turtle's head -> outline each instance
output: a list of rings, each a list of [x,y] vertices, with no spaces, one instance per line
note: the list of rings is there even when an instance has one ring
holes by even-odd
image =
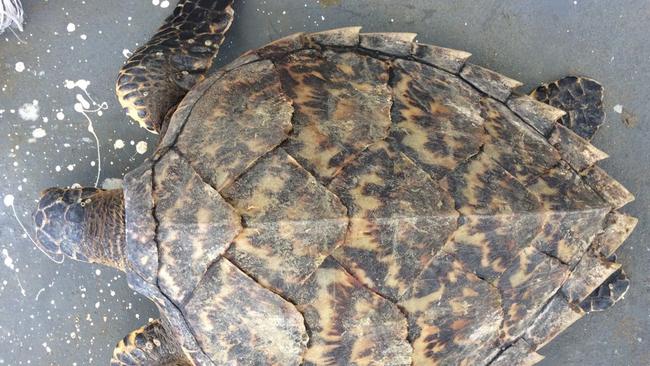
[[[52,259],[58,262],[63,261],[64,255],[77,260],[108,265],[120,269],[124,269],[124,252],[125,234],[123,194],[121,190],[105,190],[94,188],[50,188],[42,192],[38,207],[33,216],[36,232],[36,244]]]

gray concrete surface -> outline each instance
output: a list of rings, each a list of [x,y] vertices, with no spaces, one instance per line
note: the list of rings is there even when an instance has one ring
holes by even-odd
[[[153,305],[127,288],[124,277],[114,270],[71,261],[58,266],[36,250],[24,234],[11,208],[26,225],[40,190],[50,186],[94,183],[101,162],[100,186],[107,178],[118,178],[144,160],[157,139],[129,122],[121,111],[112,91],[115,76],[127,53],[146,40],[172,8],[164,9],[149,0],[130,1],[108,0],[25,0],[26,22],[21,44],[10,32],[0,36],[0,190],[4,204],[0,209],[0,365],[76,365],[107,364],[116,340],[157,315]],[[611,155],[602,165],[637,195],[637,200],[624,209],[640,219],[640,225],[620,252],[620,258],[634,284],[625,299],[610,311],[586,316],[542,351],[546,358],[542,365],[650,365],[650,287],[649,208],[650,130],[646,116],[650,115],[650,45],[650,3],[646,0],[544,0],[450,0],[370,1],[348,0],[260,1],[248,0],[237,3],[237,18],[219,58],[221,65],[246,50],[293,32],[362,24],[367,31],[417,31],[421,41],[473,52],[473,61],[524,81],[527,88],[570,74],[590,75],[605,84],[608,118],[594,143]],[[88,120],[74,109],[78,94],[107,105],[101,114],[88,113],[99,142],[100,160],[97,155],[95,138],[88,130]],[[613,108],[617,104],[639,119],[635,126],[626,126]],[[135,147],[139,141],[148,142],[148,151],[141,155]],[[88,97],[78,86],[77,80],[89,80]],[[38,116],[34,115],[34,100],[38,100]]]

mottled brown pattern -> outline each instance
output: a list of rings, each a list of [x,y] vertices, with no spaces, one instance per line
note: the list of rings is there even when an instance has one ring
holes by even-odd
[[[529,96],[522,95],[520,96],[513,96],[507,100],[507,106],[527,123],[544,136],[549,136],[558,119],[562,117],[567,113],[564,110],[553,107],[545,103],[540,102]]]
[[[308,348],[304,355],[304,366],[324,365],[355,365],[402,366],[411,365],[412,348],[407,340],[407,320],[395,304],[371,292],[341,267],[330,256],[304,285],[296,300],[298,309],[303,313],[307,326],[310,330],[310,340]]]
[[[282,92],[278,76],[271,62],[261,61],[242,66],[226,74],[212,85],[195,105],[175,145],[187,158],[204,180],[219,191],[230,184],[241,174],[254,164],[257,159],[285,140],[292,127],[291,122],[292,109],[290,100]]]
[[[173,151],[169,151],[154,166],[154,187],[155,217],[158,224],[157,231],[158,254],[159,258],[158,284],[163,292],[176,304],[181,304],[196,286],[211,263],[224,253],[232,239],[241,231],[240,218],[236,213],[213,188],[202,181],[189,164]]]
[[[583,146],[561,136],[545,140],[547,126],[562,112],[511,93],[520,83],[466,62],[468,53],[412,43],[413,34],[359,34],[358,26],[338,30],[290,36],[246,54],[190,94],[173,117],[157,155],[155,192],[161,264],[158,278],[145,278],[159,252],[150,239],[152,205],[131,205],[140,217],[131,217],[132,227],[143,235],[132,238],[130,265],[139,269],[126,273],[130,285],[155,301],[188,358],[197,364],[226,364],[261,365],[475,365],[489,362],[493,365],[533,364],[542,358],[535,351],[584,314],[558,291],[569,276],[563,290],[575,303],[604,279],[586,250],[595,237],[594,250],[613,252],[635,226],[631,219],[607,213],[632,198],[597,168],[588,168],[582,177],[568,165]],[[209,236],[199,230],[176,230],[174,223],[190,221],[207,204],[214,226],[227,223],[226,244],[217,239],[221,231]],[[127,180],[129,194],[150,194],[151,175],[147,166]],[[209,255],[185,245],[193,240],[212,251]],[[197,172],[182,164],[177,150]],[[245,226],[235,238],[235,222]],[[181,304],[182,315],[170,300]]]
[[[209,268],[203,279],[183,309],[184,314],[202,348],[216,365],[299,365],[308,340],[303,317],[293,305],[270,291],[263,288],[226,259],[222,258]]]
[[[492,281],[496,280],[508,267],[521,250],[528,245],[538,232],[542,224],[543,214],[537,198],[512,176],[486,154],[482,153],[459,167],[445,179],[447,189],[455,200],[456,209],[463,215],[459,221],[460,226],[443,248],[446,252],[451,253],[469,269],[480,277]]]
[[[490,98],[482,98],[481,103],[484,109],[485,120],[484,127],[490,137],[484,147],[484,152],[497,162],[518,180],[526,185],[558,163],[561,158],[559,153],[548,143],[546,139],[520,119],[504,105]]]
[[[576,264],[591,242],[594,236],[600,229],[605,216],[611,210],[604,201],[584,183],[580,176],[575,173],[566,163],[562,162],[539,178],[527,187],[539,197],[546,212],[543,229],[534,242],[536,248],[572,266]]]
[[[436,180],[453,170],[457,165],[478,152],[486,137],[482,127],[483,120],[479,103],[480,95],[473,88],[457,77],[427,65],[412,61],[396,60],[391,85],[393,91],[392,126],[391,136],[397,143],[399,149],[416,162]]]
[[[494,71],[470,63],[466,63],[461,71],[460,76],[481,91],[490,96],[502,102],[505,102],[514,90],[523,85],[523,83],[500,74]]]
[[[540,349],[585,314],[579,307],[568,303],[562,294],[558,293],[553,298],[543,309],[530,327],[525,331],[524,340],[536,350]]]
[[[347,211],[338,198],[319,183],[281,148],[261,160],[223,193],[243,218],[247,228],[236,238],[226,254],[231,261],[266,287],[286,296],[291,296],[301,284],[344,239],[348,223]]]
[[[515,341],[525,330],[536,317],[539,311],[564,283],[571,270],[559,261],[537,250],[531,246],[522,250],[511,266],[502,275],[497,285],[503,300],[504,320],[500,330],[500,343],[505,344]]]
[[[607,154],[601,151],[584,139],[566,127],[557,123],[549,138],[549,142],[557,149],[562,156],[563,160],[567,162],[574,170],[580,172],[589,167],[594,165],[595,163],[608,157]]]
[[[417,43],[418,44],[414,44],[413,57],[419,61],[433,65],[444,70],[455,74],[459,73],[464,64],[471,55],[472,54],[464,51],[440,47],[434,45],[430,45]]]
[[[456,227],[457,213],[454,209],[451,197],[410,160],[392,148],[388,142],[380,142],[371,146],[354,162],[349,165],[330,185],[330,189],[339,196],[349,210],[350,224],[345,244],[334,252],[334,256],[363,283],[388,298],[397,299],[411,284],[420,273],[424,266],[441,247]]]
[[[461,263],[448,254],[438,254],[427,266],[425,270],[400,300],[398,304],[407,312],[409,323],[409,338],[414,348],[413,365],[475,365],[494,357],[497,351],[494,347],[497,337],[499,327],[503,319],[500,297],[497,289],[464,269]]]
[[[391,96],[387,86],[388,76],[388,64],[370,57],[351,52],[335,53],[330,51],[323,54],[313,50],[296,52],[284,58],[278,62],[284,89],[293,100],[295,111],[293,118],[294,132],[285,145],[286,150],[320,181],[326,184],[333,177],[363,149],[372,143],[385,137],[390,126],[390,116]]]

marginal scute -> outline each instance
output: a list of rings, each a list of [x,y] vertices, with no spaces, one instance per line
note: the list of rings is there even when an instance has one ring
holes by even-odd
[[[620,183],[607,174],[602,168],[594,165],[581,173],[586,183],[593,189],[614,208],[617,209],[622,207],[634,200],[634,196]]]
[[[124,185],[126,237],[127,270],[134,271],[148,282],[155,282],[158,269],[158,252],[155,240],[156,232],[156,224],[153,214],[154,203],[152,193],[152,162],[146,162],[138,168],[127,174],[124,178]]]
[[[390,55],[407,57],[411,55],[413,43],[417,35],[416,33],[409,33],[388,32],[384,33],[360,33],[360,46],[370,50],[382,52]]]
[[[509,78],[491,70],[470,63],[466,63],[461,71],[460,76],[481,91],[490,96],[504,103],[509,98],[512,93],[512,91],[522,86],[524,84],[514,79]]]
[[[490,98],[482,98],[481,103],[484,110],[485,118],[484,127],[490,137],[483,147],[484,152],[497,162],[518,180],[526,185],[556,165],[561,158],[560,154],[548,142],[545,138],[521,120],[503,104]]]
[[[327,184],[346,164],[355,159],[359,152],[374,142],[386,138],[390,124],[391,95],[387,86],[388,78],[388,64],[373,58],[352,52],[339,53],[328,51],[322,54],[312,49],[291,54],[277,62],[280,72],[284,89],[293,100],[295,111],[293,116],[294,132],[283,147],[322,183]]]
[[[347,210],[337,197],[320,184],[281,148],[262,159],[231,186],[222,193],[244,219],[246,228],[234,241],[226,255],[230,260],[264,286],[290,298],[303,281],[307,279],[333,250],[343,242],[348,224]]]
[[[548,104],[540,102],[529,96],[523,95],[516,96],[511,96],[506,103],[509,108],[531,126],[544,136],[549,136],[558,119],[564,116],[567,113],[561,109],[553,107]]]
[[[219,191],[230,184],[259,158],[285,140],[292,128],[291,119],[293,109],[289,98],[283,93],[278,76],[272,63],[268,61],[261,61],[242,66],[227,73],[210,87],[195,105],[175,145],[187,158],[202,178]]]
[[[494,281],[504,272],[521,250],[529,244],[541,228],[543,213],[538,199],[510,174],[485,154],[481,154],[462,165],[445,178],[447,190],[455,200],[456,209],[461,213],[460,225],[442,249],[446,252],[452,254],[470,270],[480,277],[489,281]]]
[[[296,299],[297,307],[305,318],[305,322],[310,332],[310,340],[308,348],[304,355],[304,365],[373,365],[402,366],[411,365],[412,348],[407,339],[407,320],[395,304],[371,292],[335,262],[332,258],[328,258],[304,285]]]
[[[308,34],[307,38],[321,45],[339,47],[356,47],[359,43],[359,34],[361,27],[356,26],[352,27],[347,27],[334,29],[318,32]]]
[[[264,59],[273,59],[284,56],[288,53],[302,49],[305,45],[305,33],[295,33],[272,42],[256,50],[258,56]]]
[[[608,155],[600,150],[578,135],[566,127],[557,123],[549,138],[549,142],[559,151],[562,156],[563,160],[567,162],[574,170],[580,172],[594,165],[595,163],[608,157]]]
[[[595,251],[601,253],[603,256],[608,257],[612,255],[619,248],[632,232],[638,223],[638,219],[617,211],[613,211],[607,215],[603,229],[595,238],[592,244]]]
[[[522,334],[535,318],[541,309],[563,284],[570,273],[570,269],[558,260],[538,251],[533,246],[523,249],[511,266],[505,271],[496,285],[501,293],[504,311],[504,320],[500,332],[500,344],[507,344],[514,341]]]
[[[546,212],[544,225],[541,233],[534,239],[533,243],[537,249],[559,259],[571,266],[575,265],[580,259],[589,246],[594,237],[602,227],[602,223],[610,208],[581,178],[569,165],[562,161],[558,165],[539,177],[527,187],[539,198]]]
[[[536,350],[540,349],[585,314],[578,306],[568,303],[562,294],[558,293],[553,298],[540,313],[534,322],[526,331],[523,339]]]
[[[610,262],[604,257],[587,251],[573,271],[565,284],[563,285],[562,290],[569,302],[576,304],[580,303],[609,277],[621,267],[620,263]]]
[[[459,50],[452,49],[431,45],[416,43],[413,50],[413,57],[417,60],[427,63],[454,74],[458,74],[465,63],[471,57],[471,53]]]
[[[421,63],[403,60],[395,60],[391,82],[393,98],[391,139],[395,140],[399,149],[431,175],[434,180],[440,179],[453,170],[462,162],[479,152],[481,146],[487,137],[482,127],[483,123],[479,101],[481,97],[479,93],[458,77]]]
[[[469,365],[480,364],[495,356],[497,351],[493,346],[497,339],[498,330],[503,318],[499,293],[496,288],[472,274],[464,270],[462,265],[448,254],[438,254],[427,266],[422,274],[398,302],[399,306],[407,313],[409,324],[409,338],[414,348],[413,365]]]
[[[159,262],[158,283],[162,291],[176,304],[181,304],[196,286],[210,264],[226,251],[231,241],[241,231],[240,218],[229,204],[213,188],[206,184],[178,154],[171,150],[164,155],[154,166],[154,186],[155,216],[158,226],[157,237]]]
[[[533,348],[523,339],[518,339],[515,343],[510,346],[488,365],[491,366],[531,366],[541,362],[545,357],[535,352]]]
[[[203,279],[183,308],[183,312],[201,347],[216,365],[240,364],[247,365],[300,365],[308,338],[302,315],[293,305],[272,292],[262,287],[225,258],[221,258],[209,268]]]
[[[452,198],[411,161],[391,147],[389,142],[380,142],[371,146],[354,162],[349,165],[331,183],[329,188],[340,197],[349,210],[350,223],[345,243],[332,254],[338,261],[368,287],[393,300],[399,297],[417,277],[424,266],[441,247],[456,227],[457,213],[454,209]]]

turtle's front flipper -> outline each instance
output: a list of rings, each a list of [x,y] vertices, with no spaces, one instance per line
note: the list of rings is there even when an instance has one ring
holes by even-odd
[[[624,296],[630,286],[630,282],[622,268],[615,272],[602,284],[591,293],[580,305],[583,310],[587,312],[603,311],[611,307]],[[617,259],[614,254],[607,259],[613,262]]]
[[[130,333],[118,343],[114,351],[111,361],[111,366],[173,365],[177,366],[193,365],[183,353],[179,346],[160,320],[155,320],[141,328],[137,329]]]
[[[162,26],[146,44],[136,50],[120,71],[116,87],[118,98],[122,106],[130,117],[152,132],[160,132],[165,116],[195,84],[204,78],[216,55],[233,20],[232,0],[180,0],[172,15],[167,18]]]
[[[551,83],[540,86],[531,93],[531,96],[542,102],[549,104],[554,107],[564,110],[567,114],[562,118],[561,123],[572,130],[577,134],[585,139],[590,140],[604,121],[605,115],[603,104],[603,88],[601,84],[594,80],[584,77],[568,76],[564,78]]]

